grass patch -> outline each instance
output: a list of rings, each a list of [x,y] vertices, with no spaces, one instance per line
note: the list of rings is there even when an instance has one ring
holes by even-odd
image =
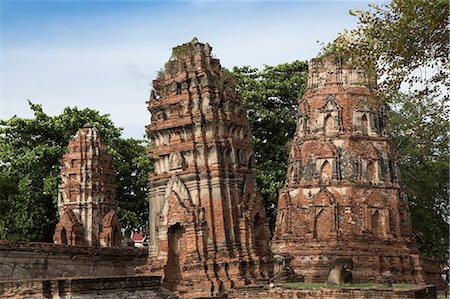
[[[330,288],[338,289],[345,288],[352,288],[371,289],[375,289],[396,288],[403,289],[415,287],[415,285],[407,284],[393,284],[391,288],[386,286],[370,283],[357,283],[346,285],[339,286],[335,285],[328,285],[324,283],[312,283],[296,282],[294,283],[287,283],[282,286],[288,289],[307,289]]]

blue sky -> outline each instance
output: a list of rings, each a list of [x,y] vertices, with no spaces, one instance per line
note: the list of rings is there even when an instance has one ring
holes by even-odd
[[[331,42],[341,30],[356,27],[357,19],[348,14],[349,9],[367,8],[369,2],[345,1],[317,1],[313,2],[299,1],[166,1],[0,1],[1,69],[0,119],[6,119],[16,115],[23,117],[32,116],[27,104],[27,99],[43,105],[45,111],[50,114],[59,114],[67,106],[89,107],[111,115],[112,120],[119,126],[124,128],[124,136],[140,138],[144,135],[144,126],[149,123],[150,117],[145,104],[151,88],[150,82],[170,56],[172,47],[191,40],[195,36],[202,42],[209,42],[213,48],[213,52],[225,67],[249,65],[259,67],[265,64],[273,65],[298,60],[309,60],[319,53],[320,46],[316,41]]]

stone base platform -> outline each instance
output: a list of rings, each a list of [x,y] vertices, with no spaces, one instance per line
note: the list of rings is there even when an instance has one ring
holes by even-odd
[[[146,263],[148,252],[145,248],[136,248],[120,247],[98,248],[86,246],[72,246],[43,243],[8,241],[0,240],[0,281],[15,280],[41,279],[46,278],[52,279],[66,277],[90,277],[135,276],[134,268]]]
[[[300,289],[296,290],[292,289],[281,289],[276,288],[268,290],[260,287],[256,288],[251,287],[236,289],[229,293],[227,298],[232,299],[272,299],[291,298],[314,299],[341,299],[345,298],[352,299],[414,299],[436,299],[436,288],[433,286],[418,286],[413,288],[403,289],[392,289],[388,288],[382,289],[375,288],[371,289],[345,288],[337,289],[328,288],[312,289]]]
[[[168,299],[177,298],[174,294],[161,287],[161,277],[157,276],[128,276],[126,277],[81,278],[38,279],[6,281],[0,282],[0,298],[33,298],[86,299],[90,298],[103,299],[118,299],[122,298],[147,299]]]

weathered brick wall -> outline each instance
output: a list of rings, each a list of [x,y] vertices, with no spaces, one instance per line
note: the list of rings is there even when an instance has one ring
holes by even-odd
[[[297,123],[297,131],[292,142],[286,184],[279,194],[276,225],[271,249],[275,253],[293,256],[291,264],[297,273],[304,276],[305,282],[323,282],[333,261],[338,257],[352,258],[354,263],[353,281],[377,281],[385,270],[392,273],[394,281],[421,284],[443,284],[436,267],[426,270],[433,263],[419,259],[417,245],[413,236],[408,201],[400,186],[400,177],[397,152],[390,139],[386,107],[376,93],[374,79],[360,69],[355,69],[340,58],[331,56],[311,60],[309,67],[308,88],[299,104],[300,116]]]
[[[0,282],[0,298],[68,298],[77,299],[100,298],[104,299],[115,298],[136,298],[134,299],[142,298],[151,299],[176,298],[173,294],[162,288],[161,289],[160,276],[137,276],[133,277],[114,277],[92,278],[60,279],[45,279],[23,280]]]
[[[112,156],[108,154],[106,144],[104,144],[97,129],[87,124],[78,131],[68,144],[68,152],[64,154],[61,172],[61,183],[59,187],[58,206],[60,220],[56,226],[54,240],[55,244],[76,245],[85,245],[107,247],[120,246],[122,238],[116,208],[117,204],[115,196],[117,186],[114,182],[115,171],[112,167]]]
[[[45,243],[0,241],[0,281],[5,280],[13,280],[39,278],[62,277],[98,277],[134,275],[134,267],[145,264],[147,256],[146,249],[130,248],[97,248],[81,246],[68,246]]]
[[[274,289],[268,290],[253,288],[245,288],[233,290],[228,296],[228,298],[239,299],[268,299],[291,298],[314,299],[340,299],[344,298],[353,299],[411,299],[415,298],[426,299],[432,299],[436,298],[436,290],[434,286],[426,286],[407,289],[329,289],[325,288],[317,289],[288,290],[284,289]]]
[[[152,115],[147,132],[154,146],[149,151],[149,156],[153,163],[155,171],[149,177],[149,255],[148,272],[164,276],[164,286],[190,297],[219,294],[230,288],[255,281],[263,277],[267,279],[272,271],[268,224],[261,198],[256,186],[254,153],[252,149],[250,127],[243,108],[242,98],[235,91],[233,78],[222,71],[219,60],[212,57],[210,44],[203,44],[195,40],[174,48],[171,59],[165,64],[164,71],[153,83],[153,87],[147,107]]]

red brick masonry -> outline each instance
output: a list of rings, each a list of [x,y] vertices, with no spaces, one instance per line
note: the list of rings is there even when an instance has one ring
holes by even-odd
[[[149,235],[149,261],[146,273],[162,275],[164,279],[164,286],[188,297],[218,295],[231,288],[268,278],[273,272],[267,220],[261,198],[256,186],[254,159],[249,125],[242,103],[242,98],[236,93],[233,78],[222,70],[219,61],[211,56],[211,46],[194,41],[174,48],[172,57],[165,65],[164,71],[154,82],[148,105],[151,116],[151,123],[146,130],[154,145],[149,152],[155,171],[149,177],[149,200],[150,204]]]
[[[318,59],[314,59],[309,63],[308,88],[300,102],[300,116],[298,120],[296,134],[292,143],[286,183],[279,195],[276,228],[271,247],[274,253],[293,255],[292,264],[296,272],[304,276],[306,282],[323,282],[332,261],[339,257],[348,257],[353,259],[354,264],[353,279],[358,282],[376,282],[384,271],[391,271],[395,282],[443,285],[437,262],[419,257],[416,241],[413,237],[409,209],[407,199],[400,186],[397,152],[390,139],[386,107],[377,95],[375,80],[361,70],[352,68],[340,58],[332,55]]]
[[[5,280],[18,280],[36,278],[77,277],[127,276],[134,275],[134,268],[141,265],[145,264],[148,253],[146,249],[130,248],[96,248],[85,246],[71,246],[43,243],[0,241],[0,281]]]
[[[100,247],[121,246],[121,233],[117,215],[115,198],[116,186],[113,181],[115,172],[111,165],[112,157],[107,152],[107,147],[102,141],[98,130],[89,124],[81,128],[69,142],[68,151],[63,157],[63,166],[61,170],[61,183],[59,187],[59,195],[58,204],[60,220],[55,229],[54,240],[55,244],[102,246]]]

